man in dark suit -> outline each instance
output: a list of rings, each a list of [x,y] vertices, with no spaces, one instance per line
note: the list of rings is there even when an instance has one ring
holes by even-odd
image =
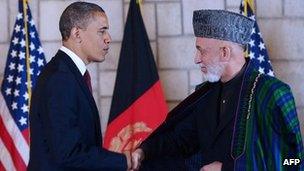
[[[114,153],[102,148],[102,140],[101,129],[98,111],[92,95],[92,91],[89,74],[85,66],[92,62],[103,62],[108,51],[111,38],[108,32],[109,25],[107,17],[103,9],[96,4],[83,2],[75,2],[68,6],[61,15],[59,26],[62,37],[63,46],[46,66],[39,77],[37,85],[33,93],[30,114],[30,124],[31,136],[29,170],[37,171],[41,170],[46,171],[75,170],[127,170],[130,166],[130,160],[128,155]]]

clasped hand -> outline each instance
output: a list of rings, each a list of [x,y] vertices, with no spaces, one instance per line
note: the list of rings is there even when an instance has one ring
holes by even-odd
[[[130,154],[130,152],[126,153],[124,153],[127,159],[128,169],[128,171],[134,171],[139,170],[141,163],[144,158],[144,153],[142,149],[139,148],[137,149]]]
[[[127,156],[128,164],[128,171],[134,171],[139,170],[141,163],[144,158],[144,153],[142,149],[138,148],[130,154],[130,152],[125,156]],[[214,162],[204,166],[199,170],[201,171],[220,171],[222,168],[222,163],[218,161],[216,161]]]

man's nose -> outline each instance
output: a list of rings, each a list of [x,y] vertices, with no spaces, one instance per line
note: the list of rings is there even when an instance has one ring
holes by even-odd
[[[195,55],[194,60],[195,64],[197,64],[201,63],[201,57],[198,51],[197,51]]]
[[[111,37],[109,33],[108,32],[105,39],[105,43],[108,44],[112,41]]]

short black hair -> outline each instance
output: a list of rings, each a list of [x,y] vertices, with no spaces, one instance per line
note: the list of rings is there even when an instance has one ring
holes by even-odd
[[[60,18],[59,25],[59,29],[61,33],[62,39],[63,40],[67,40],[70,36],[71,31],[73,27],[77,27],[82,29],[86,29],[88,25],[90,20],[94,18],[94,15],[98,12],[105,13],[105,12],[99,5],[92,3],[79,1],[71,4],[64,10]]]

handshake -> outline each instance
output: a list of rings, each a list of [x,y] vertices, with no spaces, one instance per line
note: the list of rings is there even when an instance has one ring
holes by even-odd
[[[124,153],[127,158],[127,163],[128,167],[127,171],[135,171],[139,170],[141,163],[145,156],[143,150],[141,148],[137,148],[136,150],[131,153],[129,152]],[[218,161],[215,161],[211,163],[203,166],[203,167],[200,168],[200,171],[221,171],[222,169],[222,163]]]
[[[141,163],[144,158],[144,153],[142,149],[141,148],[137,148],[136,150],[131,153],[130,152],[126,152],[124,153],[127,159],[128,171],[134,171],[139,170]]]

